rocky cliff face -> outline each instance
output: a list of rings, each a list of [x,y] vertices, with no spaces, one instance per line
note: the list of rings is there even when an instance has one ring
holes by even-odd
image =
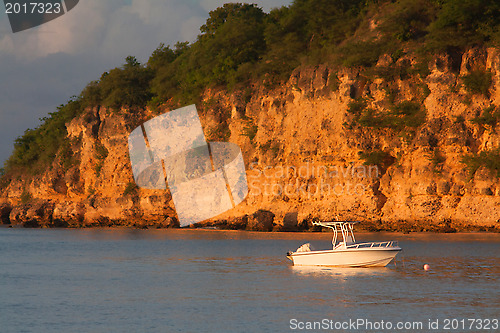
[[[472,121],[487,107],[500,105],[500,51],[491,49],[473,49],[462,55],[439,55],[429,61],[430,73],[419,74],[414,70],[419,64],[414,57],[407,55],[397,59],[382,57],[372,74],[349,69],[333,70],[327,66],[297,69],[285,85],[268,91],[263,85],[232,92],[207,90],[201,105],[197,105],[206,136],[211,141],[230,141],[240,145],[244,155],[250,192],[246,200],[234,209],[205,223],[223,227],[262,230],[289,230],[305,228],[312,219],[352,219],[368,221],[373,229],[410,230],[500,230],[500,187],[496,176],[482,167],[471,177],[461,160],[462,156],[500,146],[500,135],[491,127],[479,125]],[[50,168],[41,176],[23,176],[13,180],[1,191],[0,212],[3,222],[28,226],[91,226],[122,225],[167,227],[178,225],[169,191],[139,189],[134,186],[128,154],[127,137],[132,129],[144,121],[170,109],[167,105],[158,110],[112,112],[101,108],[89,109],[66,125],[73,152],[72,163],[63,162],[63,156],[57,156]],[[413,129],[376,125],[360,126],[353,110],[354,101],[380,115],[403,101],[417,102],[425,113],[425,123]],[[463,77],[474,71],[492,72],[492,83],[487,94],[472,93],[463,87]],[[383,157],[365,164],[367,155]]]

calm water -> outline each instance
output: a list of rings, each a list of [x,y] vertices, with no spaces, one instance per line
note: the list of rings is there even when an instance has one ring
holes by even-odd
[[[309,240],[317,249],[330,246],[330,234],[281,233],[277,234],[191,230],[80,230],[12,229],[0,228],[0,332],[276,332],[299,331],[290,329],[290,320],[294,318],[299,322],[328,320],[339,321],[363,319],[370,321],[421,321],[428,326],[428,319],[439,319],[440,331],[445,319],[500,318],[500,234],[359,234],[358,240],[398,240],[404,251],[398,255],[397,263],[382,269],[317,269],[293,267],[284,255]],[[431,264],[431,271],[422,270],[423,263]]]

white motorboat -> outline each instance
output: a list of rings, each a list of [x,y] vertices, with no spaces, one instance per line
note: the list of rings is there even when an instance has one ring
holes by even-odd
[[[353,225],[360,222],[344,221],[337,221],[333,222],[313,222],[313,224],[332,229],[333,233],[332,244],[333,248],[330,250],[321,250],[319,251],[311,250],[309,243],[304,244],[294,252],[288,252],[287,257],[296,265],[331,266],[360,267],[383,267],[390,263],[401,249],[398,245],[397,241],[371,242],[356,242],[353,231]],[[342,241],[337,242],[339,238],[339,232],[342,236]]]

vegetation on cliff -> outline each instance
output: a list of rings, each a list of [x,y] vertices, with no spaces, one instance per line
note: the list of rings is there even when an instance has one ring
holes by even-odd
[[[16,139],[14,145],[14,152],[4,165],[7,172],[12,171],[16,168],[20,168],[25,171],[29,169],[32,173],[43,172],[44,168],[52,162],[58,152],[62,154],[66,163],[71,159],[72,153],[68,148],[67,133],[65,124],[72,119],[80,114],[83,110],[81,98],[77,97],[71,99],[65,104],[58,107],[56,112],[50,113],[48,117],[41,119],[43,123],[38,128],[26,130],[24,135]]]
[[[296,67],[326,63],[332,66],[356,67],[367,75],[389,79],[411,75],[427,76],[429,70],[426,63],[430,55],[440,52],[458,54],[473,46],[497,45],[500,40],[500,4],[494,0],[295,0],[290,6],[278,8],[266,13],[256,5],[236,3],[227,4],[212,11],[194,43],[180,42],[171,47],[162,44],[154,51],[146,64],[140,64],[133,56],[127,57],[125,64],[103,74],[100,79],[89,83],[79,96],[73,98],[44,120],[38,128],[27,130],[24,135],[16,140],[14,152],[5,165],[6,178],[16,170],[30,170],[35,173],[40,172],[53,161],[58,152],[65,156],[61,163],[71,164],[72,153],[64,139],[66,135],[66,123],[89,107],[101,106],[118,111],[125,108],[129,112],[148,106],[154,107],[166,102],[185,104],[198,101],[203,90],[215,86],[231,89],[250,89],[252,83],[260,83],[269,88],[287,79]],[[354,117],[350,126],[359,126],[390,129],[399,133],[410,132],[425,121],[425,113],[419,105],[421,100],[395,103],[388,90],[389,112],[384,114],[365,106],[359,99],[349,108]],[[472,94],[487,94],[491,83],[491,73],[476,71],[462,78],[465,88]],[[411,51],[421,60],[415,64],[399,64],[375,71],[373,67],[385,53],[395,61]],[[472,170],[483,165],[497,172],[498,152],[464,158]],[[478,117],[478,124],[495,126],[499,115],[489,110]],[[255,125],[249,125],[248,136],[255,136]]]

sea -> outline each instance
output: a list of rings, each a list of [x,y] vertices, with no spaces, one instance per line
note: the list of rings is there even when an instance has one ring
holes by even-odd
[[[42,229],[0,228],[0,332],[322,332],[500,332],[500,234],[480,233],[435,234],[431,233],[358,233],[357,240],[397,240],[403,251],[386,268],[326,268],[293,266],[285,254],[309,241],[315,249],[331,248],[331,233],[266,233],[239,231],[160,229]],[[429,270],[422,269],[425,264],[429,264]]]

